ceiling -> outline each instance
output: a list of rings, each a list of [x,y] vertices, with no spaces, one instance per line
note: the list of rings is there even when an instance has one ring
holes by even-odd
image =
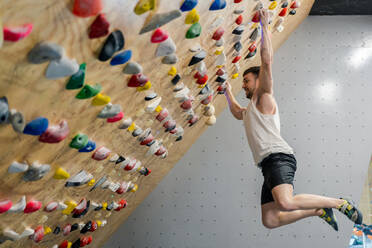
[[[372,0],[316,0],[310,14],[313,15],[372,15]]]

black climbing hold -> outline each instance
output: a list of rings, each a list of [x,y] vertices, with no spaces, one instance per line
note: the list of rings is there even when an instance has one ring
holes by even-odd
[[[56,235],[60,233],[61,229],[58,225],[54,230],[53,233],[54,234]]]
[[[176,141],[181,141],[183,137],[184,136],[181,136],[177,137]]]
[[[76,240],[71,246],[71,248],[80,248],[80,238]]]
[[[295,15],[296,14],[296,10],[294,9],[290,11],[289,14],[291,15]]]
[[[258,28],[255,28],[253,32],[251,34],[249,38],[251,41],[256,41],[256,40],[258,36]]]
[[[148,146],[149,146],[149,147],[156,142],[155,141],[155,140],[152,141],[145,145]]]
[[[79,224],[77,223],[73,223],[75,224],[71,225],[71,231],[70,229],[71,232],[77,230],[79,228]]]
[[[254,57],[256,55],[257,49],[256,49],[252,52],[248,53],[248,55],[244,58],[247,59]]]
[[[203,95],[208,93],[210,90],[209,84],[205,84],[207,85],[199,92],[199,95]]]
[[[9,117],[9,107],[7,98],[5,96],[0,98],[0,124],[3,124],[8,123]]]
[[[178,74],[171,80],[173,81],[171,81],[173,85],[175,85],[179,82],[181,78],[179,74]]]
[[[111,211],[114,207],[114,202],[111,202],[106,208],[107,211]]]
[[[288,7],[288,1],[284,1],[281,7],[281,8],[285,8]]]
[[[92,225],[92,221],[88,221],[81,230],[80,233],[84,234],[85,233],[86,233],[91,229]]]
[[[199,53],[192,57],[191,61],[189,62],[188,66],[191,66],[198,63],[203,60],[204,60],[204,59],[206,56],[207,55],[205,51],[203,50],[199,52]]]
[[[90,200],[88,200],[87,203],[86,207],[83,212],[82,212],[79,214],[74,213],[72,217],[75,218],[80,218],[85,215],[88,211],[90,206]]]
[[[118,164],[126,160],[125,159],[124,157],[120,155],[119,157],[115,162],[115,164]]]
[[[244,25],[241,25],[237,27],[233,30],[232,34],[239,35],[241,35],[244,31]]]
[[[227,79],[227,75],[225,74],[221,76],[219,76],[216,78],[216,82],[222,83],[226,81]]]
[[[236,42],[234,45],[234,49],[238,52],[242,49],[242,45],[240,41]]]
[[[122,49],[123,49],[125,42],[124,36],[120,30],[115,30],[117,31],[112,32],[106,40],[99,55],[98,59],[101,61],[106,61],[110,59],[113,55],[116,52]]]
[[[94,209],[94,211],[98,211],[102,209],[103,207],[104,206],[100,205]]]

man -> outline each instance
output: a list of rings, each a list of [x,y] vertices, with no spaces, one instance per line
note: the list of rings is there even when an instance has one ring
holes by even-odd
[[[241,107],[236,100],[231,91],[231,85],[228,83],[226,93],[233,116],[239,120],[243,120],[245,127],[248,140],[255,162],[259,168],[261,168],[264,179],[261,195],[261,199],[262,221],[264,226],[271,229],[286,225],[307,217],[314,216],[318,216],[322,218],[337,231],[338,229],[337,221],[332,209],[334,208],[345,214],[349,219],[358,224],[362,224],[362,213],[349,201],[342,198],[338,199],[308,194],[303,194],[293,195],[293,179],[297,168],[293,150],[280,135],[280,127],[279,110],[273,95],[273,85],[272,70],[273,52],[270,34],[268,28],[269,19],[267,10],[261,9],[260,14],[262,28],[261,57],[261,67],[252,67],[244,72],[243,89],[245,90],[247,98],[251,100],[246,108]]]

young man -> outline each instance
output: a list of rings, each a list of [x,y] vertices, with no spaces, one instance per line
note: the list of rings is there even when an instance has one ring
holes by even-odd
[[[272,71],[273,53],[270,35],[268,28],[268,14],[267,10],[261,10],[260,12],[263,35],[261,46],[261,67],[252,67],[244,72],[243,89],[245,90],[247,98],[251,100],[246,108],[241,107],[236,100],[231,91],[231,85],[228,84],[226,94],[230,103],[230,109],[234,117],[244,122],[249,145],[252,151],[254,160],[258,167],[261,168],[264,179],[261,195],[261,199],[262,221],[264,226],[268,228],[275,228],[289,224],[301,219],[312,216],[319,216],[329,224],[337,231],[338,229],[337,221],[332,209],[334,208],[345,214],[349,219],[358,224],[362,224],[362,213],[349,201],[342,198],[338,199],[308,194],[303,194],[293,195],[293,181],[296,169],[296,160],[293,154],[293,150],[280,135],[280,127],[279,110],[273,95],[273,84]]]

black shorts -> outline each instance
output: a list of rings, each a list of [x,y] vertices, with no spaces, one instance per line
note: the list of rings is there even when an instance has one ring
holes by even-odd
[[[270,202],[274,201],[271,191],[274,187],[283,184],[293,184],[296,168],[297,170],[297,163],[295,158],[293,154],[277,153],[273,153],[266,157],[262,161],[258,166],[261,167],[264,178],[264,182],[262,187],[261,198],[261,205]]]

